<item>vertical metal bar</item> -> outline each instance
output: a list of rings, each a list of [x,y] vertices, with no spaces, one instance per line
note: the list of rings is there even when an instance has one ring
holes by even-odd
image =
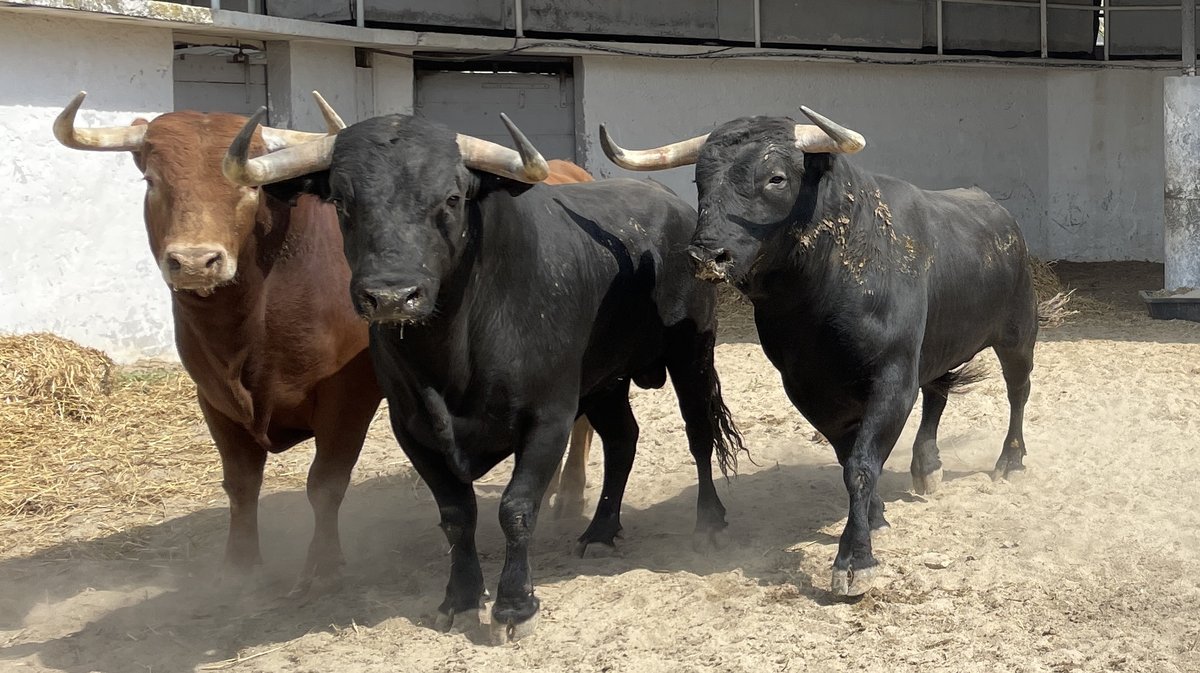
[[[355,0],[356,24],[358,28],[365,28],[365,0]]]
[[[523,25],[523,5],[522,0],[514,0],[514,10],[515,36],[518,38],[524,38]]]
[[[1196,45],[1196,2],[1192,0],[1183,0],[1181,7],[1182,31],[1182,58],[1185,71],[1187,75],[1195,75],[1197,50]]]
[[[937,0],[936,5],[937,53],[939,55],[944,55],[943,22],[943,0]]]
[[[1101,0],[1101,8],[1104,10],[1103,15],[1104,39],[1103,60],[1106,61],[1110,60],[1110,52],[1112,25],[1110,12],[1108,10],[1108,0]]]
[[[761,29],[761,0],[754,0],[753,5],[753,16],[754,38],[754,43],[756,48],[762,48]]]
[[[212,10],[219,10],[221,9],[220,0],[211,0],[210,6]]]
[[[1040,5],[1040,29],[1041,51],[1041,58],[1048,58],[1048,8],[1047,6],[1048,0],[1041,0]]]

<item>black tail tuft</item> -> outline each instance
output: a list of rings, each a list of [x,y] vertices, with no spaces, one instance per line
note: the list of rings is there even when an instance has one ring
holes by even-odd
[[[945,397],[953,393],[960,392],[966,388],[987,378],[987,372],[981,363],[971,361],[954,370],[948,372],[928,386]]]
[[[713,423],[713,440],[719,468],[726,479],[737,474],[738,454],[743,452],[750,461],[754,462],[744,444],[743,439],[722,396],[720,380],[714,367],[709,366],[709,415]]]

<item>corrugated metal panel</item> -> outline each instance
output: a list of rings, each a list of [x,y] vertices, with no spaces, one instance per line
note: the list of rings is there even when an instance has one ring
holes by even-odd
[[[1041,49],[1040,16],[1040,0],[1028,0],[1029,8],[1007,6],[993,7],[945,3],[944,8],[944,49],[989,52],[1039,53]],[[1091,53],[1095,46],[1094,16],[1091,12],[1052,9],[1047,12],[1048,47],[1051,52],[1064,53]],[[1093,5],[1093,0],[1053,0],[1062,4]],[[930,31],[926,44],[931,47],[936,44],[936,33]]]
[[[764,42],[772,43],[847,47],[920,49],[922,45],[925,0],[858,0],[852,3],[841,0],[762,0],[761,10],[762,38]]]
[[[524,0],[524,29],[533,32],[704,39],[718,39],[718,0],[607,0],[603,3],[592,0]]]
[[[1110,56],[1140,56],[1177,57],[1181,54],[1182,38],[1181,12],[1177,9],[1169,11],[1116,11],[1106,22],[1106,39],[1109,43]],[[1113,6],[1152,5],[1172,4],[1179,0],[1110,0]],[[1197,30],[1200,35],[1200,13],[1197,17]]]
[[[512,0],[369,0],[365,6],[366,20],[389,23],[449,27],[463,29],[502,30],[515,28],[512,13]]]
[[[352,10],[354,0],[264,0],[264,10],[266,14],[278,17],[330,22],[345,21],[350,21],[354,19]]]
[[[576,148],[573,79],[568,75],[553,75],[522,73],[417,72],[414,115],[440,123],[457,132],[468,134],[510,147],[514,145],[499,117],[500,112],[506,113],[532,141],[546,158],[574,160]]]

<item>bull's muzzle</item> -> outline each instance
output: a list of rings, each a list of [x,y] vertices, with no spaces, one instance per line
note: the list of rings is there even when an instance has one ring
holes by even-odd
[[[161,267],[166,281],[173,289],[181,291],[192,291],[205,295],[209,294],[216,288],[231,281],[236,273],[236,261],[232,259],[224,247],[216,245],[180,246],[172,245],[164,250]]]
[[[413,323],[422,321],[431,315],[433,306],[428,289],[419,284],[400,288],[364,286],[356,290],[353,297],[356,311],[364,320],[377,323]]]
[[[730,254],[723,248],[713,250],[697,245],[690,245],[687,250],[689,256],[692,261],[695,275],[698,279],[715,283],[728,282],[730,278],[729,274],[733,265],[733,260]]]

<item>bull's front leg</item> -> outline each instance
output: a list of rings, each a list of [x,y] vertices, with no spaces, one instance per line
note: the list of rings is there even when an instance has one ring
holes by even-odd
[[[267,452],[247,431],[210,405],[200,396],[199,402],[211,434],[221,457],[223,476],[222,485],[229,499],[229,528],[224,558],[223,576],[228,581],[239,583],[251,577],[262,563],[258,526],[258,500],[262,484]]]
[[[563,454],[574,416],[574,408],[560,413],[542,414],[533,422],[517,452],[513,474],[500,502],[499,520],[506,540],[506,555],[492,612],[492,641],[499,645],[529,635],[536,629],[540,603],[534,594],[528,553],[544,493]]]
[[[874,528],[886,526],[877,489],[882,467],[900,435],[918,390],[915,377],[907,367],[892,366],[887,368],[874,384],[857,431],[839,440],[835,445],[843,471],[843,479],[849,495],[849,512],[847,524],[840,539],[838,552],[833,565],[831,589],[836,596],[860,596],[872,588],[879,564],[873,555],[871,533]]]

